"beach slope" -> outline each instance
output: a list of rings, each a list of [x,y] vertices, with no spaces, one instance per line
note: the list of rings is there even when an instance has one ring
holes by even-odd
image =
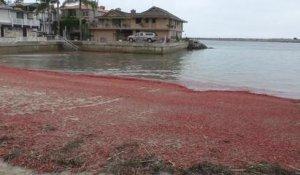
[[[130,160],[138,157],[147,158],[151,157],[166,162],[174,167],[187,168],[202,162],[209,162],[236,168],[242,168],[251,164],[265,161],[273,164],[277,163],[286,168],[300,168],[299,160],[300,106],[299,101],[242,92],[224,92],[220,91],[198,92],[193,91],[179,85],[155,81],[105,76],[80,75],[42,71],[33,71],[4,67],[0,67],[0,157],[11,164],[26,167],[41,172],[57,172],[69,169],[75,172],[82,171],[98,172],[114,164],[118,160]]]

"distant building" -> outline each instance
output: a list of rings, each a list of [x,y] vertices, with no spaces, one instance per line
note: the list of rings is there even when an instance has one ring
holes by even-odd
[[[0,5],[0,27],[1,31],[0,36],[3,37],[11,38],[24,37],[36,37],[38,28],[40,27],[40,22],[37,18],[34,12],[35,6],[36,5],[23,3],[24,4],[14,4],[10,6],[4,5]]]
[[[94,41],[107,42],[109,41],[124,40],[130,35],[134,34],[134,33],[143,31],[154,32],[161,38],[173,39],[182,37],[183,29],[183,23],[186,23],[186,21],[158,7],[153,7],[148,10],[141,13],[137,13],[134,9],[129,13],[121,11],[120,9],[111,10],[102,16],[97,17],[98,20],[90,27],[91,34]]]
[[[90,5],[84,5],[83,2],[81,6],[83,21],[84,19],[83,23],[87,25],[85,26],[89,26],[83,29],[86,30],[83,32],[88,33],[88,28],[92,22],[93,23],[94,23],[97,16],[98,17],[103,15],[108,12],[107,11],[104,6],[98,6],[97,9],[93,9]],[[75,20],[75,18],[79,19],[79,1],[77,0],[67,0],[61,7],[61,19],[74,18]],[[69,28],[67,32],[68,38],[73,39],[79,39],[80,32],[78,24],[77,26],[73,26]]]
[[[108,12],[107,11],[104,6],[100,6],[96,9],[94,10],[91,6],[87,6],[83,4],[82,3],[82,8],[81,6],[83,18],[91,22],[95,19],[95,17],[101,16]],[[73,1],[70,1],[70,0],[63,4],[63,5],[61,8],[62,13],[62,17],[72,16],[73,17],[79,17],[79,3],[77,0]]]
[[[56,30],[58,30],[58,21],[59,15],[56,13],[58,13],[57,8],[57,3],[51,3],[49,7],[43,10],[38,12],[37,15],[37,19],[41,20],[40,21],[40,25],[39,32],[45,35],[52,35],[60,33]]]

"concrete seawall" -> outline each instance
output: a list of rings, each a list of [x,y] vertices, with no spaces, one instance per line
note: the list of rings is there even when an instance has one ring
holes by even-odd
[[[169,43],[163,44],[165,43],[127,43],[129,42],[103,43],[91,42],[87,41],[81,42],[77,41],[72,43],[76,44],[79,48],[79,51],[102,52],[115,52],[122,53],[145,54],[165,54],[187,49],[188,44],[187,42]],[[60,41],[23,41],[25,42],[4,43],[0,43],[0,54],[13,54],[26,53],[47,52],[56,52],[61,51],[70,50],[69,46]]]
[[[61,42],[53,41],[28,41],[24,42],[6,43],[0,43],[0,54],[12,54],[27,53],[46,52],[55,52],[64,50],[63,44]]]
[[[80,50],[83,51],[104,52],[113,52],[126,53],[147,54],[165,54],[181,50],[187,49],[188,44],[187,42],[169,43],[163,44],[165,43],[131,43],[125,42],[107,43],[87,42],[75,42],[76,45],[79,46]]]

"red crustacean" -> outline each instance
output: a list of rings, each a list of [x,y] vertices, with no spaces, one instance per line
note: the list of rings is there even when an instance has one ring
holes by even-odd
[[[264,161],[278,163],[283,166],[299,167],[299,132],[300,109],[299,101],[242,92],[211,91],[203,92],[196,92],[175,84],[149,80],[142,80],[131,78],[85,75],[78,75],[44,71],[32,71],[13,68],[0,67],[0,157],[6,159],[12,164],[24,166],[43,172],[58,171],[72,159],[73,163],[69,166],[76,171],[89,171],[101,169],[113,155],[116,149],[125,144],[135,143],[139,145],[137,152],[142,155],[154,155],[179,167],[188,167],[196,163],[208,161],[233,167],[241,167],[250,163]]]

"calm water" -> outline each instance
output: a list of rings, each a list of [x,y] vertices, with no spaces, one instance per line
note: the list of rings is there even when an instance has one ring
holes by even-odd
[[[265,93],[278,96],[291,98],[300,99],[300,44],[290,43],[274,43],[252,42],[222,41],[202,41],[209,46],[215,48],[206,50],[189,52],[183,52],[164,56],[144,55],[118,54],[92,53],[83,52],[75,53],[34,54],[18,55],[0,55],[0,64],[17,67],[21,67],[37,69],[44,69],[102,74],[129,76],[148,78],[161,79],[176,82],[195,90],[247,90],[258,93]]]

